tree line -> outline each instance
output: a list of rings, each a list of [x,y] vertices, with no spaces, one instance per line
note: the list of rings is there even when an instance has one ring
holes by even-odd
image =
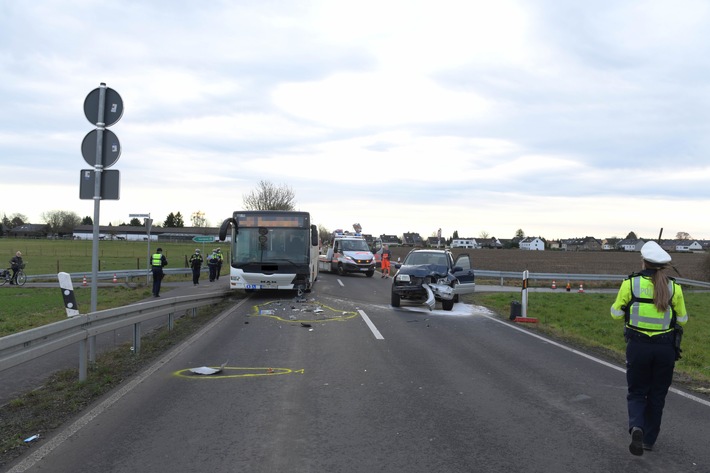
[[[271,182],[261,180],[256,188],[243,196],[244,210],[295,210],[295,193],[288,185],[275,185]],[[76,212],[63,210],[54,210],[41,213],[41,219],[48,234],[60,236],[73,234],[75,228],[80,225],[93,225],[93,220],[90,216],[80,217]],[[3,214],[0,227],[0,236],[7,234],[13,229],[30,223],[26,215],[19,213],[14,213],[10,215]],[[183,214],[179,211],[169,213],[162,223],[158,223],[154,227],[171,228],[183,228],[185,224]],[[205,216],[205,212],[199,210],[191,213],[190,220],[192,227],[208,227],[209,223]],[[144,226],[144,222],[137,218],[133,218],[127,223],[123,222],[117,225],[140,227]]]

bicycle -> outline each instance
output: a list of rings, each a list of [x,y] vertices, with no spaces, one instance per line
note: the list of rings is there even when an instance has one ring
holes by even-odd
[[[7,269],[0,272],[0,286],[3,286],[7,283],[11,282],[13,278],[13,272],[11,268],[7,268]],[[15,285],[22,286],[26,283],[27,277],[23,270],[25,266],[23,263],[17,272]]]

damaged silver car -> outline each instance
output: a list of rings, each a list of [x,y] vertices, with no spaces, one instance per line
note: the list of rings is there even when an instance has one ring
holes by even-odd
[[[400,307],[402,300],[418,303],[425,303],[432,311],[438,299],[444,310],[450,311],[459,299],[459,295],[473,293],[475,289],[475,277],[470,258],[468,254],[462,254],[458,256],[455,262],[452,253],[447,250],[421,250],[417,249],[410,252],[401,264],[394,264],[397,271],[393,279],[391,295],[391,306]]]

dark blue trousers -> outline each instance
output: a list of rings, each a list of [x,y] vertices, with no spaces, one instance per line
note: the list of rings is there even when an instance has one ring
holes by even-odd
[[[629,431],[634,427],[640,427],[644,433],[643,444],[654,445],[659,434],[666,396],[672,382],[675,362],[674,335],[670,333],[648,337],[642,334],[627,335],[626,359],[628,392],[627,399],[629,422]]]
[[[153,296],[159,296],[161,286],[161,282],[163,278],[164,274],[162,267],[152,267],[153,281]]]

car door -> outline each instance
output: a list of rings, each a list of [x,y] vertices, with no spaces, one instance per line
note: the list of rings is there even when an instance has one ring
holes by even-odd
[[[455,294],[469,294],[475,292],[475,278],[474,271],[472,267],[471,259],[468,254],[462,254],[457,257],[454,266],[461,269],[452,273],[458,279],[459,283],[455,286],[454,290]]]

